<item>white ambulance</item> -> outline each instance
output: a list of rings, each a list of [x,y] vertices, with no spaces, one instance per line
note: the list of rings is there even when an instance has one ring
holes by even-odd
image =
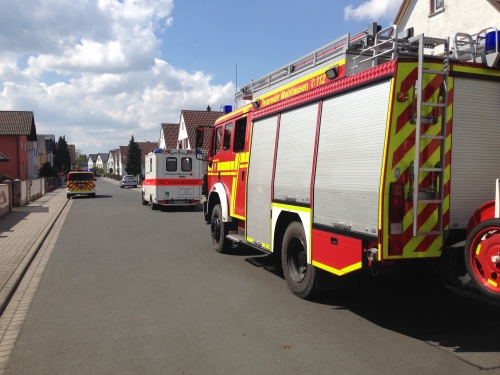
[[[168,206],[187,206],[194,209],[201,200],[202,181],[203,169],[202,161],[197,159],[194,151],[182,149],[158,149],[146,155],[145,160],[145,178],[142,185],[142,195],[141,200],[143,205],[150,204],[152,210],[157,209],[159,205]]]

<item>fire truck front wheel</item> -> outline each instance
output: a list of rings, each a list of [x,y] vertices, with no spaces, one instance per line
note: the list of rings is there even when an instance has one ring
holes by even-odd
[[[315,284],[315,267],[307,263],[307,244],[305,232],[302,224],[298,222],[292,222],[285,231],[282,244],[282,266],[288,288],[297,296],[304,299],[313,297],[316,291]]]
[[[469,274],[482,293],[493,299],[500,300],[500,219],[489,219],[477,225],[470,233],[465,244],[464,254],[466,267]]]
[[[213,245],[215,250],[220,253],[223,253],[228,251],[232,244],[232,242],[228,239],[226,237],[228,233],[227,223],[223,222],[222,217],[222,209],[220,204],[218,204],[212,209],[211,222],[211,233]]]

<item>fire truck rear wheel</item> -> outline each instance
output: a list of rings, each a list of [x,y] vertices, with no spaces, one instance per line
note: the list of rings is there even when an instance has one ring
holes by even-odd
[[[298,222],[292,222],[285,231],[282,244],[282,266],[285,278],[289,289],[296,295],[301,298],[311,298],[316,294],[315,281],[315,267],[307,263],[307,242],[305,232],[302,224]]]
[[[213,245],[215,250],[220,253],[223,253],[228,251],[232,244],[230,240],[226,238],[228,232],[227,223],[223,222],[221,205],[219,204],[213,208],[211,218],[211,233]]]
[[[490,219],[481,223],[474,228],[469,235],[466,241],[464,250],[465,264],[469,275],[482,293],[493,299],[500,300],[500,219]]]

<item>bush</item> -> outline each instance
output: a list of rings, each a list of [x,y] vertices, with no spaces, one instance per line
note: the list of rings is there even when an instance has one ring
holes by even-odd
[[[6,180],[10,180],[10,177],[1,173],[0,174],[0,182],[2,182]]]

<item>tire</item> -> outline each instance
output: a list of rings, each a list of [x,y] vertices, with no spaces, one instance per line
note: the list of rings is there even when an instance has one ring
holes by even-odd
[[[230,249],[232,245],[232,241],[226,238],[228,231],[227,223],[224,223],[222,219],[222,212],[221,205],[219,204],[213,208],[211,216],[211,233],[213,245],[215,250],[219,253],[225,253]]]
[[[285,231],[282,244],[282,266],[286,282],[288,287],[292,293],[301,298],[306,299],[314,297],[316,293],[315,283],[316,279],[316,272],[314,266],[307,263],[307,242],[305,232],[302,224],[298,222],[292,222]]]
[[[137,188],[137,185],[134,185],[133,188]]]
[[[120,186],[120,188],[123,188],[123,186]]]
[[[95,193],[91,193],[90,195],[89,193],[89,197],[94,198],[95,198],[96,194]]]
[[[70,199],[71,197],[71,195],[69,194],[67,194],[67,199]]]
[[[145,200],[144,199],[144,193],[141,193],[141,201],[142,205],[146,205],[149,203]]]
[[[464,254],[466,268],[470,277],[481,292],[492,299],[500,300],[500,219],[490,219],[481,223],[474,228],[469,235],[465,243]]]
[[[154,203],[152,199],[152,197],[150,197],[150,206],[151,210],[157,210],[157,204]]]

